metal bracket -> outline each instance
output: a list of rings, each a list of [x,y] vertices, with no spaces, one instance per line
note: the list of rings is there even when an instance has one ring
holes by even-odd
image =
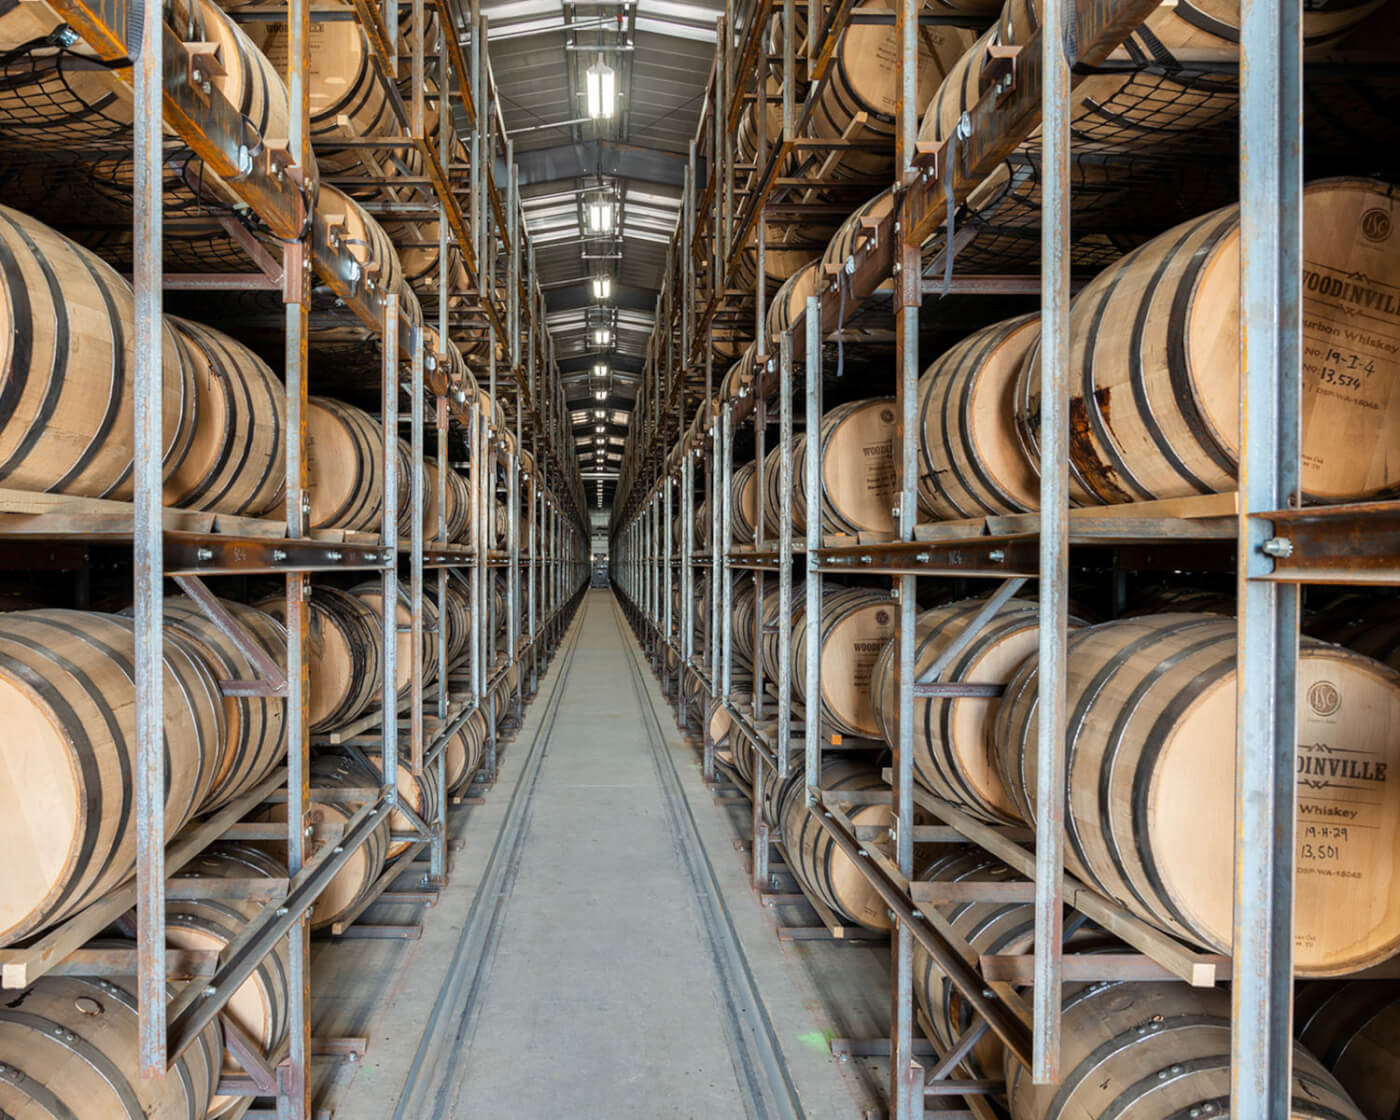
[[[288,682],[286,674],[267,651],[227,610],[222,603],[197,576],[178,575],[173,578],[181,589],[250,662],[260,677],[250,681],[219,681],[221,693],[231,696],[250,696],[285,697],[288,693]]]

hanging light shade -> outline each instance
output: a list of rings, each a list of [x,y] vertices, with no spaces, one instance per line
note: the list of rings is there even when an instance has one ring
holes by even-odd
[[[617,96],[615,72],[600,58],[586,73],[588,116],[594,119],[611,119],[615,113]]]

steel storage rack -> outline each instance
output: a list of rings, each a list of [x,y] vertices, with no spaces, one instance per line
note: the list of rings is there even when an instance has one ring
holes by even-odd
[[[892,923],[891,1032],[885,1049],[866,1042],[864,1052],[890,1054],[890,1115],[923,1116],[926,1101],[961,1095],[975,1116],[998,1085],[957,1080],[957,1066],[989,1029],[1042,1084],[1060,1080],[1061,985],[1067,981],[1176,979],[1191,985],[1232,984],[1231,1115],[1281,1117],[1290,1111],[1292,1039],[1295,721],[1300,587],[1311,584],[1396,585],[1395,501],[1307,507],[1299,495],[1299,385],[1301,376],[1302,6],[1244,0],[1238,57],[1241,226],[1242,440],[1238,493],[1200,501],[1195,510],[1149,503],[1070,513],[1068,488],[1069,298],[1072,289],[1070,95],[1157,6],[1154,2],[1044,0],[1040,25],[1024,43],[993,56],[988,85],[947,145],[919,142],[913,81],[918,26],[933,19],[911,2],[894,5],[900,46],[895,198],[889,216],[871,221],[766,355],[764,269],[758,266],[754,304],[726,282],[750,231],[765,229],[765,207],[787,205],[781,168],[799,145],[812,98],[785,91],[781,137],[749,166],[735,159],[733,133],[743,104],[764,101],[764,81],[755,79],[771,21],[782,21],[784,53],[768,58],[793,92],[794,2],[727,6],[644,383],[613,519],[614,579],[631,621],[677,699],[680,723],[699,716],[707,779],[717,771],[708,713],[717,703],[754,746],[753,885],[768,891],[770,838],[762,819],[763,784],[804,766],[809,810],[887,905]],[[1233,957],[1204,952],[1160,932],[1064,873],[1064,742],[1070,559],[1087,549],[1110,552],[1114,570],[1231,569],[1237,574],[1238,626]],[[1042,410],[1039,513],[929,526],[917,524],[919,327],[927,296],[966,293],[1039,295],[1042,332]],[[984,824],[915,784],[912,757],[915,698],[989,694],[939,677],[962,643],[915,671],[916,581],[927,576],[998,581],[963,642],[1029,579],[1039,580],[1038,787],[1044,790],[1028,835]],[[840,340],[871,294],[891,280],[898,418],[894,539],[829,540],[822,531],[820,457],[805,458],[806,540],[792,539],[793,421],[815,433],[823,417],[824,344]],[[835,744],[821,717],[819,607],[824,575],[889,576],[895,602],[897,727],[885,792],[862,797],[822,787],[823,760]],[[955,273],[953,254],[924,249],[940,228],[957,251],[979,235],[974,225],[956,227],[969,194],[1038,128],[1040,276]],[[981,957],[929,912],[934,902],[992,896],[988,885],[930,887],[913,879],[915,843],[972,842],[1025,877],[994,896],[1035,906],[1034,953]],[[737,572],[754,573],[757,597],[777,593],[778,679],[767,690],[757,656],[751,706],[736,697],[731,584]],[[915,1053],[914,947],[936,960],[974,1013],[971,1027],[927,1069]],[[757,484],[756,544],[736,548],[733,503],[736,433],[751,418],[760,480],[777,397],[779,540],[764,540],[766,486]],[[751,392],[716,391],[716,340],[749,319],[758,350]],[[807,9],[809,75],[816,89],[854,4]],[[1064,947],[1069,912],[1111,931],[1128,949],[1089,957]],[[887,846],[851,821],[853,810],[876,801],[889,807],[894,823]],[[806,597],[806,663],[791,665],[791,604],[798,587]],[[689,607],[706,572],[706,604],[697,621]],[[709,512],[697,544],[691,521],[702,497]],[[793,710],[794,675],[805,682],[806,712]],[[703,183],[693,173],[697,149],[711,172]],[[680,510],[679,545],[671,546],[675,511]]]
[[[301,0],[243,11],[244,18],[285,20],[288,31],[289,136],[250,138],[245,118],[201,76],[219,64],[207,44],[181,42],[158,4],[57,2],[51,5],[85,47],[129,77],[133,92],[132,277],[136,303],[134,499],[129,503],[21,500],[10,490],[0,540],[13,565],[84,569],[92,553],[130,555],[136,642],[135,878],[29,942],[0,951],[4,987],[24,988],[45,974],[136,977],[141,1075],[162,1078],[264,958],[287,939],[289,1039],[280,1052],[264,1055],[230,1030],[227,1043],[248,1076],[219,1084],[219,1093],[241,1097],[241,1115],[310,1116],[310,1056],[336,1040],[311,1040],[308,910],[391,810],[411,819],[410,844],[336,931],[356,935],[355,918],[427,849],[426,885],[445,881],[447,807],[441,781],[445,744],[478,706],[489,716],[485,778],[493,777],[499,724],[495,686],[523,664],[503,702],[519,709],[558,643],[586,579],[581,485],[564,425],[566,410],[543,324],[543,308],[513,172],[504,190],[496,183],[494,154],[511,161],[490,76],[483,17],[416,0],[408,60],[413,92],[406,106],[399,92],[402,36],[398,4],[357,3],[353,11],[401,135],[359,141],[366,176],[346,176],[357,189],[372,188],[365,210],[422,216],[438,225],[437,349],[426,327],[352,258],[334,215],[316,210],[308,187],[313,156],[307,83],[309,29],[324,14]],[[277,292],[286,391],[285,522],[197,518],[162,506],[162,293],[181,289]],[[172,578],[260,669],[255,682],[225,682],[225,694],[262,696],[285,701],[286,763],[245,795],[163,842],[163,594]],[[333,738],[378,751],[377,788],[364,791],[339,838],[312,854],[305,825],[310,806],[337,793],[312,788],[307,652],[310,574],[356,572],[379,578],[384,654],[378,711]],[[324,311],[312,301],[317,282],[362,324],[378,349],[384,483],[379,538],[336,537],[310,530],[306,448],[311,324]],[[257,904],[257,913],[218,961],[206,961],[169,996],[166,984],[187,966],[166,957],[166,902],[189,895],[168,877],[219,838],[283,841],[287,852],[285,875],[264,881],[230,880],[216,897]],[[237,195],[242,220],[225,227],[257,270],[234,274],[175,274],[164,270],[166,132],[177,137]],[[285,671],[265,655],[204,584],[205,578],[252,573],[284,580]],[[436,695],[424,690],[424,583],[466,578],[472,594],[470,677],[458,682],[448,673],[445,626],[436,628]],[[467,547],[444,543],[449,433],[463,436],[470,460],[471,530]],[[448,341],[474,329],[485,324],[484,391],[478,400],[449,375]],[[398,798],[400,767],[438,771],[439,802],[419,819]],[[413,665],[407,704],[397,698],[400,567],[405,567]],[[401,418],[410,428],[409,537],[400,540],[396,442]],[[91,937],[133,909],[138,941],[134,954],[86,948]],[[489,588],[495,565],[506,571],[506,644],[498,660]],[[470,183],[459,190],[447,140],[455,124],[471,132]],[[425,442],[430,424],[436,435],[436,526],[426,530]],[[425,28],[432,12],[443,30],[433,122]],[[417,151],[425,177],[397,176],[375,157],[396,150]],[[469,285],[455,293],[447,272],[449,246],[466,260]],[[268,802],[285,803],[286,825],[242,819]],[[514,432],[493,419],[508,394],[513,396]],[[505,538],[491,551],[497,501],[504,502]],[[280,245],[280,256],[242,230],[255,224]],[[275,1111],[250,1110],[258,1099],[275,1100]],[[459,31],[469,40],[470,65],[457,42]],[[518,452],[529,443],[527,471]]]

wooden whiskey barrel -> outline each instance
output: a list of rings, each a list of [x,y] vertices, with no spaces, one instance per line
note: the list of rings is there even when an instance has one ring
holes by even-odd
[[[1021,817],[1004,787],[993,753],[992,732],[1000,700],[987,697],[934,698],[914,697],[913,762],[916,778],[922,786],[977,818],[992,823],[1019,824]],[[1018,598],[1001,606],[938,677],[938,681],[1006,685],[1026,658],[1035,654],[1038,638],[1037,602]],[[958,601],[921,613],[916,621],[914,681],[929,683],[928,668],[965,631],[986,602],[982,598]],[[872,671],[871,700],[880,735],[892,745],[898,741],[898,708],[893,667],[897,644],[892,640],[881,652]]]
[[[893,508],[897,497],[892,445],[898,419],[893,398],[874,398],[840,405],[827,411],[821,423],[821,471],[823,479],[823,532],[853,535],[864,532],[882,534],[894,532]],[[792,452],[792,515],[795,535],[805,533],[807,522],[806,461],[808,438],[805,432],[794,434]],[[769,540],[776,540],[780,525],[781,475],[779,467],[781,448],[776,446],[766,455],[764,468],[765,524]]]
[[[311,397],[306,415],[306,458],[309,484],[311,529],[340,528],[356,530],[374,530],[381,525],[384,481],[382,431],[378,422],[363,410],[329,398]]]
[[[413,636],[409,629],[412,622],[409,591],[402,583],[399,587],[395,614],[398,628],[396,647],[396,684],[398,699],[407,699],[411,692]],[[438,626],[438,611],[429,597],[423,597],[422,679],[425,686],[436,679],[437,666],[435,634],[429,632]],[[369,608],[378,621],[382,616],[384,598],[381,583],[375,580],[356,585],[348,591]]]
[[[487,735],[485,717],[477,708],[466,719],[444,749],[447,792],[451,795],[458,793],[465,787],[482,762]]]
[[[1202,128],[1226,124],[1238,109],[1237,77],[1191,67],[1191,54],[1204,51],[1221,59],[1238,55],[1240,0],[1182,0],[1157,8],[1110,57],[1105,72],[1088,76],[1071,92],[1071,124],[1077,148],[1160,151],[1191,145]],[[952,136],[959,117],[985,96],[990,83],[984,78],[989,46],[1026,45],[1040,26],[1040,0],[1009,0],[998,21],[952,69],[926,111],[920,130],[920,140],[942,140]],[[1302,15],[1305,43],[1319,47],[1350,29],[1378,7],[1382,0],[1364,0],[1307,9]]]
[[[65,25],[58,14],[46,5],[19,5],[0,15],[0,50],[17,52],[23,61],[10,69],[6,95],[0,102],[0,145],[17,150],[92,148],[119,150],[130,145],[134,117],[131,86],[114,70],[93,63],[91,51],[80,41],[70,50],[55,52],[50,46],[30,46]],[[288,137],[288,94],[282,78],[242,29],[211,0],[181,1],[163,6],[169,23],[184,42],[208,43],[217,52],[221,71],[205,75],[263,140]]]
[[[865,223],[883,221],[891,213],[893,206],[893,189],[882,192],[859,207],[844,221],[830,240],[821,258],[822,273],[817,288],[823,287],[830,283],[829,270],[843,267],[852,256],[858,243],[869,234]],[[882,290],[888,289],[891,283],[887,280],[881,286]]]
[[[1061,1025],[1061,1081],[1051,1085],[1034,1085],[1029,1071],[1008,1054],[1004,1065],[1012,1120],[1044,1120],[1072,1116],[1130,1116],[1137,1120],[1175,1120],[1196,1107],[1202,1117],[1230,1114],[1230,996],[1224,989],[1194,988],[1180,983],[1111,981],[1102,984],[1066,984]],[[1338,1083],[1312,1055],[1296,1044],[1293,1049],[1292,1119],[1301,1120],[1362,1120],[1361,1115]]]
[[[1032,902],[962,902],[939,903],[934,909],[978,955],[1019,955],[1033,952],[1035,928],[1034,908]],[[914,946],[914,994],[934,1035],[930,1040],[941,1053],[948,1053],[977,1018],[957,987],[917,940]],[[1024,877],[990,855],[969,845],[949,848],[917,876],[925,882],[1024,882]],[[985,1031],[961,1065],[969,1078],[993,1081],[1001,1077],[1006,1047],[993,1032]],[[1121,947],[1117,941],[1094,926],[1086,925],[1067,935],[1065,948],[1079,954]]]
[[[458,472],[450,467],[446,467],[446,502],[445,507],[446,537],[442,538],[438,531],[438,504],[440,471],[434,458],[429,458],[425,463],[426,472],[425,485],[425,529],[426,539],[450,542],[459,540],[465,533],[469,521],[471,496],[466,482]]]
[[[919,435],[919,495],[921,512],[936,519],[955,519],[1033,511],[1039,508],[1039,482],[1036,464],[1029,462],[1015,423],[1016,383],[1027,352],[1040,333],[1039,316],[1032,314],[993,325],[973,333],[938,358],[921,376],[918,383]]]
[[[393,136],[402,132],[383,83],[377,78],[366,36],[349,3],[338,0],[328,0],[326,10],[347,18],[315,20],[308,42],[307,93],[311,117],[311,141],[316,145],[318,165],[326,174],[343,175],[401,174],[414,177],[422,174],[422,157],[415,149],[400,149],[390,153],[347,147],[337,149],[335,141]],[[282,74],[288,71],[289,37],[286,22],[256,21],[246,24],[255,41]],[[401,42],[406,44],[413,33],[411,20],[405,20],[400,26]]]
[[[1334,983],[1313,981],[1300,987],[1295,998],[1294,1013],[1295,1033],[1300,1043],[1320,1060],[1352,1098],[1366,1120],[1392,1120],[1400,1108],[1400,981],[1373,979]]]
[[[318,733],[329,732],[353,722],[379,701],[382,674],[383,640],[380,617],[358,597],[320,581],[311,585],[306,652],[309,677],[311,731]],[[285,597],[276,595],[256,602],[257,608],[285,625]]]
[[[286,705],[282,697],[222,695],[224,736],[212,757],[214,772],[212,786],[198,808],[202,813],[231,802],[270,775],[286,755],[287,745],[285,721]],[[167,597],[164,606],[166,632],[177,631],[200,656],[218,681],[252,681],[262,675],[233,641],[187,597]],[[286,666],[286,631],[277,620],[255,607],[222,598],[221,605],[283,671]]]
[[[6,767],[0,780],[0,845],[7,854],[6,890],[0,893],[0,948],[63,919],[131,876],[136,860],[136,820],[131,804],[136,756],[134,684],[135,633],[130,618],[93,612],[48,609],[0,614],[0,711],[12,743],[24,743],[23,767]],[[163,699],[167,759],[163,830],[167,840],[195,813],[213,785],[215,760],[224,736],[223,715],[214,674],[180,634],[165,635]]]
[[[747,544],[754,542],[757,519],[757,501],[756,468],[754,463],[750,462],[734,468],[731,477],[731,524],[734,543]]]
[[[770,352],[777,354],[779,335],[790,327],[805,311],[806,301],[809,296],[819,293],[821,279],[821,260],[813,259],[801,267],[784,281],[773,298],[768,310],[767,327],[770,338]]]
[[[737,401],[752,392],[756,375],[754,346],[750,344],[738,361],[730,368],[721,381],[717,397],[719,401]]]
[[[838,178],[879,176],[893,166],[898,89],[898,36],[893,22],[881,24],[852,24],[843,32],[807,127],[810,137],[887,144],[887,149],[867,151],[855,149],[838,152],[830,173]],[[920,26],[918,36],[917,87],[917,112],[921,113],[959,59],[972,44],[976,36],[969,30],[947,26]],[[890,0],[862,0],[856,12],[894,12],[895,6]]]
[[[764,259],[763,270],[767,292],[771,293],[797,271],[819,256],[823,245],[830,234],[830,226],[807,223],[786,223],[770,222],[764,223]],[[744,249],[739,255],[729,276],[728,287],[756,290],[758,273],[757,233],[752,232]]]
[[[177,317],[165,318],[190,361],[196,394],[195,425],[189,451],[166,483],[167,501],[182,507],[257,517],[275,510],[285,493],[285,389],[265,363],[244,345],[224,333]]]
[[[319,237],[322,231],[327,242],[335,247],[344,247],[370,281],[374,290],[398,294],[401,302],[401,316],[410,323],[422,324],[423,318],[420,304],[406,281],[398,253],[383,226],[351,197],[328,183],[321,182],[317,197],[315,215]]]
[[[9,994],[0,1009],[0,1064],[6,1072],[0,1079],[0,1114],[16,1117],[52,1117],[67,1120],[113,1120],[118,1117],[145,1120],[205,1120],[222,1069],[223,1031],[216,1016],[161,1078],[143,1078],[140,1071],[138,1005],[134,978],[79,977],[49,974],[19,992]],[[92,948],[136,951],[136,942],[106,938],[89,944]],[[177,985],[168,984],[167,990],[173,999]]]
[[[1095,278],[1073,301],[1071,313],[1070,463],[1074,496],[1083,504],[1169,498],[1236,490],[1239,453],[1239,208],[1229,207],[1179,226],[1138,249]],[[1400,486],[1400,459],[1392,453],[1400,438],[1400,393],[1394,392],[1400,358],[1374,345],[1379,336],[1358,326],[1361,317],[1388,331],[1400,324],[1400,256],[1392,248],[1400,206],[1388,185],[1367,179],[1330,179],[1308,184],[1303,193],[1304,325],[1301,481],[1307,496],[1318,501],[1341,501],[1383,494]],[[1016,420],[1033,460],[1038,462],[1039,349],[1024,363]]]
[[[1067,701],[1068,783],[1066,865],[1074,875],[1158,927],[1223,954],[1231,951],[1232,913],[1236,621],[1212,615],[1167,614],[1113,622],[1076,631],[1069,638]],[[1300,976],[1324,976],[1354,971],[1384,959],[1400,948],[1400,889],[1389,857],[1400,841],[1400,675],[1379,663],[1342,649],[1303,639],[1298,664],[1298,774],[1295,969]],[[1035,820],[1037,661],[1030,658],[1006,687],[993,736],[1004,785],[1023,820]]]
[[[400,749],[396,775],[396,780],[399,803],[405,806],[429,826],[438,818],[438,784],[435,766],[426,767],[419,775],[412,772],[407,751]],[[390,833],[412,833],[413,827],[405,814],[395,809],[390,818]],[[415,841],[408,839],[391,839],[385,853],[386,860],[393,860],[411,847]],[[382,753],[372,749],[365,749],[366,758],[377,768],[382,768]]]
[[[0,206],[0,487],[126,500],[132,495],[135,354],[133,294],[125,280],[92,253],[48,227],[16,211]],[[163,331],[164,392],[162,401],[163,463],[167,478],[179,469],[195,432],[196,402],[193,372],[173,332]]]
[[[235,990],[224,1011],[265,1056],[272,1056],[287,1036],[289,1027],[289,948],[285,938],[257,963],[252,974]],[[168,900],[166,918],[166,942],[172,948],[223,953],[258,913],[258,905],[229,898]],[[254,845],[222,842],[206,850],[181,868],[172,882],[196,879],[282,879],[287,869]],[[209,1104],[208,1117],[213,1120],[233,1112],[242,1098],[217,1094]],[[243,1067],[225,1050],[222,1065],[223,1077],[241,1076]],[[134,911],[123,920],[123,932],[134,935],[136,928]]]
[[[879,738],[881,729],[872,704],[872,676],[877,659],[894,634],[895,608],[886,592],[829,585],[823,586],[821,628],[821,704],[825,730],[858,737]],[[792,609],[792,676],[794,701],[805,704],[806,604],[804,590],[794,589]],[[779,643],[777,630],[779,598],[774,587],[764,598],[764,631],[760,647],[765,677],[777,680]]]
[[[317,898],[310,911],[309,923],[312,930],[328,928],[345,916],[370,889],[383,871],[389,842],[390,814],[382,814],[383,821],[353,853]],[[309,773],[311,789],[368,790],[377,788],[380,777],[348,754],[320,753],[312,756]],[[311,830],[310,855],[314,856],[326,843],[340,844],[345,826],[361,807],[361,803],[349,801],[311,801],[306,812],[306,820]],[[260,816],[261,821],[286,822],[286,803],[270,805]],[[285,858],[285,845],[269,845],[279,858]]]
[[[446,595],[438,597],[435,586],[425,586],[425,595],[429,595],[446,629],[448,664],[454,664],[467,654],[471,630],[470,602],[466,589],[453,577],[446,581]]]
[[[387,222],[384,229],[396,247],[409,286],[419,295],[435,295],[439,289],[441,272],[438,245],[440,234],[438,221],[424,222]],[[470,279],[460,253],[456,246],[450,246],[448,252],[448,293],[461,293],[470,285]]]
[[[889,930],[891,925],[886,904],[864,874],[835,843],[807,806],[805,781],[799,771],[782,788],[776,801],[788,866],[810,891],[840,917],[873,930]],[[842,759],[823,765],[823,789],[839,791],[874,791],[888,788],[876,768]],[[853,825],[886,827],[895,820],[888,805],[870,804],[852,809],[849,815]]]
[[[753,667],[754,661],[756,618],[755,619],[756,590],[752,580],[742,578],[737,581],[731,592],[731,652],[736,663],[749,668]],[[771,595],[770,591],[765,594],[765,600]]]

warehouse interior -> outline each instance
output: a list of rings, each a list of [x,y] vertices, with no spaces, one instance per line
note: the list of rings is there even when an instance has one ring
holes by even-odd
[[[916,1120],[1397,1120],[1400,1093],[1400,0],[15,0],[0,16],[0,818],[0,1120],[463,1120],[476,1116]]]

